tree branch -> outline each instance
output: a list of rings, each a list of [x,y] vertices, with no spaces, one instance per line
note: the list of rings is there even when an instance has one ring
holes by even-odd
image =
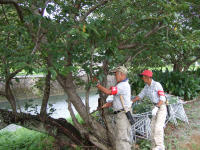
[[[110,0],[104,0],[102,1],[98,4],[94,6],[93,6],[86,12],[85,13],[81,18],[80,21],[80,23],[83,23],[88,15],[96,9],[100,7],[101,5],[105,4]]]
[[[8,25],[9,23],[9,21],[7,17],[4,9],[3,4],[1,4],[3,12],[7,22]],[[10,36],[10,32],[8,32],[7,42],[6,47],[8,46]]]
[[[75,116],[75,115],[71,107],[71,102],[68,98],[67,103],[68,101],[68,109],[70,112],[71,117],[73,122],[75,126],[79,131],[83,137],[87,135],[88,137],[88,132],[85,130],[84,129],[79,123]]]
[[[136,21],[131,20],[118,32],[121,33],[126,29],[127,29],[130,24]]]
[[[46,74],[45,83],[45,88],[43,97],[42,102],[40,113],[40,114],[42,117],[46,115],[47,114],[46,110],[47,108],[47,104],[49,99],[50,93],[50,87],[51,73],[49,70],[47,76]]]
[[[21,68],[21,70],[17,70],[14,72],[10,74],[12,75],[8,75],[10,76],[6,79],[6,83],[5,88],[8,89],[6,87],[8,86],[11,79],[18,73],[22,70]],[[5,92],[8,93],[8,91]]]
[[[140,42],[135,42],[137,43],[133,43],[129,45],[122,45],[118,46],[118,49],[121,50],[134,48],[138,46],[138,45],[142,43]],[[159,25],[157,26],[152,30],[147,33],[144,37],[145,39],[156,32],[157,31],[158,31],[168,26],[164,25],[161,26]]]
[[[24,18],[20,7],[19,6],[16,0],[0,0],[0,4],[13,4],[15,7],[18,13],[19,17],[22,23],[23,21],[24,23],[23,18]]]
[[[190,62],[188,65],[191,65],[195,62],[200,59],[200,57],[197,57],[197,58]]]
[[[3,96],[7,96],[7,94],[5,92],[1,91],[0,90],[0,95]]]

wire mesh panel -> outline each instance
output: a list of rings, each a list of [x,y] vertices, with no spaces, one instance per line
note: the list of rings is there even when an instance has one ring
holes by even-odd
[[[135,122],[133,126],[132,124],[132,132],[134,140],[135,140],[135,142],[137,137],[146,139],[150,139],[151,129],[150,125],[151,123],[151,118],[150,120],[149,115],[151,115],[151,112],[144,112],[146,113],[138,114],[134,114],[132,115]]]
[[[167,120],[165,124],[166,125],[169,121],[172,122],[176,127],[178,124],[177,119],[178,119],[185,122],[185,123],[189,123],[188,120],[187,116],[183,107],[183,104],[181,103],[174,103],[176,104],[171,104],[167,107],[169,107],[169,117],[168,115]]]

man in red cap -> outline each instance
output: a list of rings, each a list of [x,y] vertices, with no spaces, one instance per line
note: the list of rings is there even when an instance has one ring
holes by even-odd
[[[144,88],[140,93],[140,94],[133,99],[132,102],[134,102],[140,99],[144,98],[144,96],[146,96],[150,98],[150,99],[153,103],[155,107],[153,108],[152,113],[151,130],[151,139],[153,143],[154,141],[156,145],[157,146],[152,149],[155,150],[165,150],[164,141],[164,126],[166,118],[167,112],[166,106],[165,103],[166,99],[164,91],[162,85],[158,82],[154,81],[152,78],[153,73],[149,70],[144,70],[143,72],[138,75],[142,76],[142,79],[146,84]]]

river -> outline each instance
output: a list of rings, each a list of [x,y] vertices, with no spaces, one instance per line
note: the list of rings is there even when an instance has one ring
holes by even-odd
[[[51,96],[49,99],[47,109],[47,113],[48,113],[52,112],[49,110],[54,109],[56,110],[50,116],[54,118],[69,118],[70,116],[70,114],[68,108],[68,104],[66,101],[67,97],[68,99],[67,95],[62,95],[58,96]],[[42,98],[38,98],[36,99],[32,99],[32,101],[26,100],[20,100],[19,103],[20,107],[22,112],[30,113],[31,114],[35,114],[40,112],[40,110],[42,102]],[[99,96],[97,93],[97,92],[94,91],[90,93],[89,102],[90,112],[91,112],[97,109],[98,104],[98,100]],[[3,109],[10,109],[11,107],[10,103],[8,102],[1,102],[0,104],[0,108]],[[84,104],[85,104],[85,93],[80,93],[79,95],[81,98]],[[108,100],[112,100],[114,96],[110,96],[106,99]],[[77,114],[77,112],[73,106],[72,104],[72,108],[75,114]],[[18,111],[19,112],[20,112],[19,108]],[[53,106],[50,106],[51,105]],[[29,107],[26,107],[27,106]]]

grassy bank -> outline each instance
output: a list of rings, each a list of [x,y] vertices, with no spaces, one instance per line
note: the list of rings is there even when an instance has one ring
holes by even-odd
[[[10,132],[6,131],[0,132],[0,150],[45,150],[54,150],[56,145],[55,146],[55,142],[54,138],[45,134],[30,130],[29,130],[25,128],[20,128],[20,129]]]

